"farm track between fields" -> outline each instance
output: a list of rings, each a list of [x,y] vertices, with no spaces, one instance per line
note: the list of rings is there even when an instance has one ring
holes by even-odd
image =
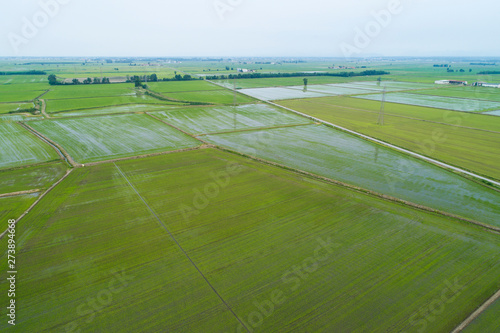
[[[39,138],[43,141],[50,145],[53,149],[54,148],[61,158],[62,158],[73,167],[80,165],[78,164],[77,164],[67,152],[59,145],[45,136],[34,129],[28,125],[22,122],[19,122],[19,124],[28,130]]]
[[[45,196],[49,193],[59,184],[65,179],[66,179],[73,170],[74,169],[68,169],[63,177],[60,179],[50,187],[41,195],[38,198],[20,217],[16,219],[15,224],[16,224],[34,208]],[[0,236],[0,241],[4,236],[7,232],[8,232],[9,228],[7,228]]]
[[[450,333],[458,333],[462,331],[464,329],[473,321],[477,318],[496,301],[500,298],[500,290],[499,290],[490,298],[475,311],[465,320],[456,328]]]
[[[400,115],[394,114],[389,113],[385,112],[385,116],[391,116],[403,118],[413,120],[432,123],[449,126],[474,130],[492,133],[496,134],[500,134],[500,131],[495,131],[483,129],[472,127],[457,125],[446,123],[429,120]],[[381,113],[377,111],[372,111],[363,109],[344,106],[319,102],[315,101],[314,103],[319,105],[323,105],[329,107],[336,107],[342,109],[347,109],[365,112],[377,114]],[[466,112],[472,114],[479,114],[476,112]],[[463,112],[465,111],[451,111],[454,112]],[[306,103],[309,101],[305,101]]]
[[[39,189],[34,189],[32,190],[20,191],[16,192],[1,194],[0,193],[0,198],[7,197],[17,196],[27,194],[31,194],[36,193],[42,191]]]
[[[122,171],[114,162],[114,165],[119,172],[137,195],[146,206],[151,213],[156,219],[168,234],[177,246],[189,261],[216,295],[244,328],[245,328],[247,332],[251,332],[243,322],[210,282],[204,274],[182,246],[180,244],[165,224],[154,211]]]
[[[47,90],[35,98],[34,97],[33,101],[37,99],[39,99],[50,91],[50,89]]]
[[[40,101],[42,104],[41,111],[42,115],[46,117],[47,118],[51,118],[46,112],[46,101],[44,99],[40,99]]]

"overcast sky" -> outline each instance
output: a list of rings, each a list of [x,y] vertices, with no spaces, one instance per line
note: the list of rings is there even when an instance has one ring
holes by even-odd
[[[0,56],[256,56],[309,56],[330,57],[379,55],[390,56],[500,56],[498,25],[500,6],[499,1],[423,0],[219,0],[19,0],[12,1],[2,0],[0,15]]]

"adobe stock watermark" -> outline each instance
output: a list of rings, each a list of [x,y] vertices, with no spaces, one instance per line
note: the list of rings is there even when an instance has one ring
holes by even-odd
[[[40,8],[30,19],[25,16],[22,19],[22,25],[19,33],[9,32],[8,37],[10,43],[16,54],[18,54],[22,45],[25,45],[39,34],[39,31],[48,25],[51,19],[58,15],[62,6],[66,5],[73,0],[40,0],[38,3]]]
[[[456,298],[461,294],[465,286],[459,284],[458,278],[456,277],[453,283],[447,280],[443,281],[445,286],[441,291],[440,295],[421,308],[409,318],[410,325],[419,327],[417,332],[422,333],[426,331],[430,323],[434,323],[445,310],[446,306],[454,302]]]
[[[282,274],[281,281],[283,287],[275,289],[269,293],[269,297],[263,301],[254,300],[253,304],[255,309],[242,319],[243,324],[239,324],[236,329],[236,333],[249,331],[252,332],[263,324],[265,320],[271,316],[278,307],[287,301],[286,292],[296,292],[310,276],[320,268],[320,263],[329,259],[334,252],[335,248],[341,247],[341,244],[332,243],[331,236],[326,239],[318,238],[316,240],[318,244],[312,255],[304,259],[300,264],[291,266],[289,270]]]
[[[88,298],[75,309],[79,318],[69,323],[65,327],[65,332],[72,332],[77,333],[81,332],[80,325],[84,323],[89,324],[93,322],[97,314],[101,312],[106,307],[110,305],[113,301],[113,296],[122,292],[135,277],[127,274],[123,268],[120,272],[111,269],[112,278],[109,282],[106,288],[103,289],[98,292],[92,297],[86,297]]]
[[[363,29],[357,26],[354,29],[355,35],[351,44],[344,42],[340,43],[340,48],[345,58],[348,58],[356,54],[360,54],[362,50],[368,47],[371,43],[373,39],[380,35],[383,29],[387,28],[391,23],[393,19],[393,16],[398,15],[404,10],[400,0],[390,0],[386,8],[379,11],[371,11],[370,14],[374,19],[366,23]]]
[[[193,189],[193,195],[192,205],[180,204],[179,209],[184,218],[185,221],[189,221],[193,215],[199,215],[201,210],[205,209],[209,205],[211,200],[217,197],[222,189],[226,188],[231,182],[231,178],[241,173],[243,168],[244,167],[236,162],[229,162],[224,170],[217,172],[210,172],[209,175],[213,181],[208,183],[200,189],[198,188]]]
[[[215,0],[213,4],[215,10],[218,16],[221,21],[224,21],[227,13],[232,12],[243,3],[243,0]]]

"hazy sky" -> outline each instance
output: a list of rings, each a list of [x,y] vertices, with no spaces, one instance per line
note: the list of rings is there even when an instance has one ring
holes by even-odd
[[[500,56],[498,25],[500,6],[499,1],[423,0],[354,0],[348,1],[322,0],[141,0],[2,0],[0,15],[0,56],[267,56],[319,56],[324,57],[384,55],[391,56]],[[378,22],[373,13],[379,13]]]

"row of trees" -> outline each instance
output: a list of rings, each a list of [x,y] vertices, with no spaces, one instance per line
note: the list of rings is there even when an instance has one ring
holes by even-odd
[[[71,83],[64,82],[58,81],[56,75],[52,74],[48,76],[48,80],[50,85],[68,85],[89,84],[108,84],[110,83],[110,79],[105,77],[101,79],[96,77],[97,78],[90,78],[90,77],[86,79],[81,82],[77,79],[73,79]]]
[[[390,72],[375,70],[367,70],[359,72],[350,72],[328,73],[265,73],[259,73],[239,74],[235,75],[231,74],[227,75],[220,75],[206,76],[206,79],[210,80],[225,79],[231,79],[264,78],[294,77],[317,76],[323,76],[346,77],[364,76],[381,75],[386,75],[390,74]]]
[[[4,71],[0,72],[0,75],[44,75],[48,74],[44,71],[35,70],[32,70],[28,71]]]

